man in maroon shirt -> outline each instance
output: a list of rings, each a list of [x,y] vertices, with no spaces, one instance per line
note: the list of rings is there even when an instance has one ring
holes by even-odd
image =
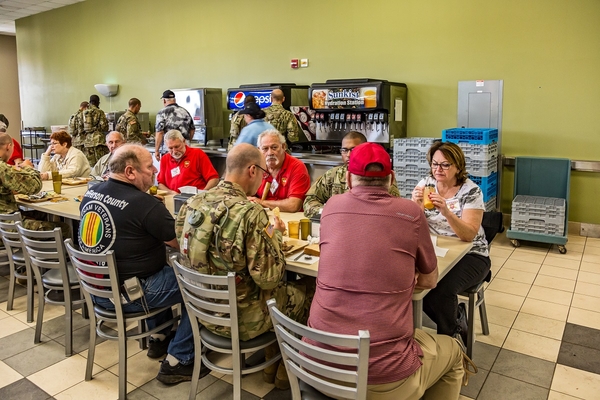
[[[286,153],[286,140],[278,130],[266,130],[258,136],[257,145],[265,157],[267,168],[261,185],[255,197],[249,197],[249,199],[271,209],[278,207],[283,212],[296,212],[301,211],[305,196],[310,187],[310,177],[307,169],[303,162]]]
[[[436,286],[438,274],[436,257],[423,210],[409,200],[392,196],[388,192],[393,176],[389,155],[379,144],[365,143],[354,148],[348,164],[347,180],[350,191],[330,198],[324,207],[321,218],[320,237],[320,257],[316,291],[311,307],[308,326],[329,332],[356,335],[359,330],[369,330],[371,338],[367,398],[381,400],[426,398],[440,400],[458,399],[463,376],[462,351],[457,341],[449,336],[429,334],[413,327],[412,297],[414,289],[429,289]]]
[[[172,193],[179,193],[178,187],[186,186],[193,186],[200,190],[207,190],[217,185],[219,181],[219,176],[209,158],[201,149],[197,148],[188,147],[183,136],[179,130],[171,130],[165,134],[165,144],[169,152],[163,156],[160,161],[160,170],[157,178],[160,190],[168,190]]]

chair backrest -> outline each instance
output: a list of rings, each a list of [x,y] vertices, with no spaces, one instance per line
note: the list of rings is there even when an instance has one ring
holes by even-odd
[[[180,261],[181,254],[171,257],[177,280],[181,290],[184,303],[190,315],[195,317],[201,321],[220,326],[229,327],[231,331],[232,346],[239,348],[239,335],[235,273],[231,272],[224,276],[201,274],[182,265]],[[234,354],[237,348],[233,348]]]
[[[267,303],[284,362],[289,376],[293,399],[300,399],[300,392],[298,379],[324,394],[332,397],[348,399],[366,399],[369,358],[370,335],[369,331],[359,330],[357,336],[328,333],[305,326],[294,321],[283,314],[277,307],[274,299],[270,299]],[[320,347],[304,342],[301,338],[306,338],[323,345],[327,348]]]
[[[22,245],[20,237],[15,225],[16,222],[22,222],[21,215],[18,211],[17,213],[10,214],[0,214],[0,235],[9,256],[9,259],[12,258],[12,254],[18,249],[22,249]]]
[[[115,258],[113,249],[103,254],[94,254],[84,253],[74,247],[72,239],[68,239],[64,242],[68,254],[75,270],[87,304],[94,304],[91,295],[108,299],[112,299],[115,306],[115,312],[122,317],[123,314],[120,298],[120,288]],[[117,318],[119,324],[123,322],[123,318]]]
[[[496,211],[489,211],[483,213],[482,226],[484,229],[486,239],[489,246],[497,234],[504,231],[503,220],[503,213]]]

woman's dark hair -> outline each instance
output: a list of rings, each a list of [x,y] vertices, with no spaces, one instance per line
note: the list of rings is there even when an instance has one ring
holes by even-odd
[[[459,146],[453,143],[437,141],[430,148],[427,155],[427,160],[431,168],[433,156],[439,150],[449,162],[454,165],[457,169],[456,177],[457,185],[462,185],[467,180],[468,176],[466,169],[466,163],[464,154]],[[430,175],[433,176],[433,172],[430,167]]]

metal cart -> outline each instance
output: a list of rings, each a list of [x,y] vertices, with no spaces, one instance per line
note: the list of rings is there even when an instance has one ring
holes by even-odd
[[[515,248],[520,246],[519,240],[524,240],[554,244],[558,245],[559,252],[563,255],[567,252],[566,248],[568,227],[568,213],[570,190],[570,181],[571,163],[570,159],[557,158],[515,157],[514,198],[518,195],[551,197],[565,199],[564,235],[558,235],[527,232],[514,230],[513,224],[506,234]]]

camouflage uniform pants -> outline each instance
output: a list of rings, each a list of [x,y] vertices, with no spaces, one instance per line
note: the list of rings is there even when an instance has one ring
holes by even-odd
[[[71,238],[71,229],[69,224],[63,222],[55,221],[48,221],[44,220],[46,216],[45,213],[33,210],[34,211],[20,211],[23,219],[22,224],[25,229],[36,231],[49,231],[54,229],[58,226],[60,228],[64,239]]]
[[[83,151],[89,162],[91,167],[95,165],[100,158],[109,153],[108,147],[105,145],[100,145],[93,147],[85,147]]]

